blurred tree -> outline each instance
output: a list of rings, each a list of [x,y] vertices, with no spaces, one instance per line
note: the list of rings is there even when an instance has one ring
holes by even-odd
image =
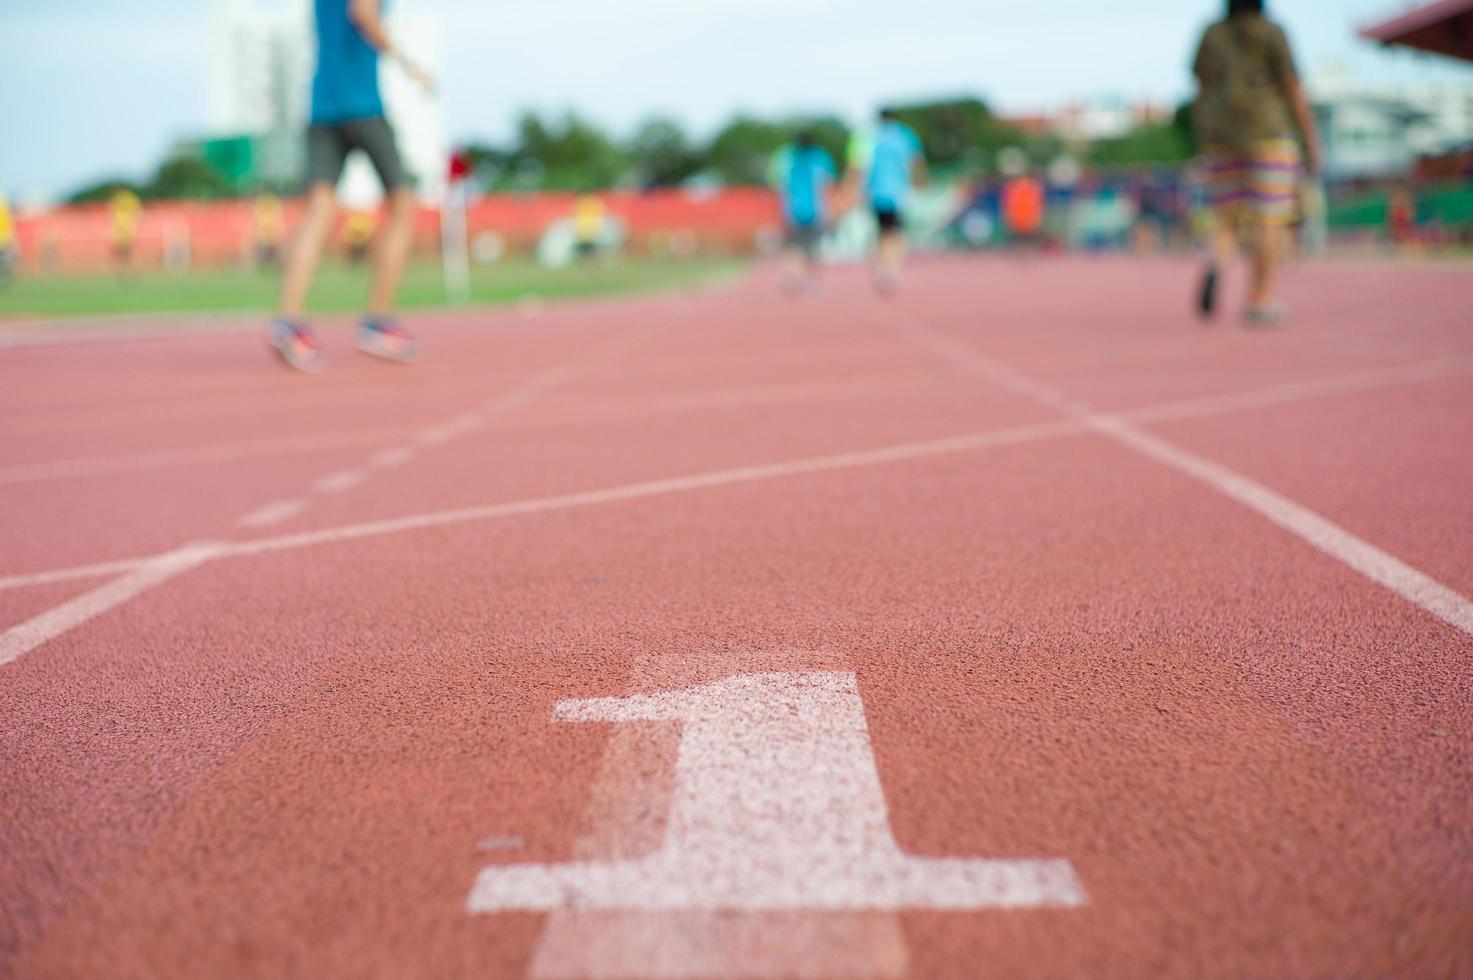
[[[768,166],[772,155],[792,137],[795,127],[790,124],[759,120],[748,116],[737,116],[714,137],[706,151],[706,165],[730,185],[765,185]]]
[[[1178,108],[1170,120],[1139,127],[1119,138],[1097,142],[1089,149],[1090,163],[1101,166],[1126,166],[1148,164],[1178,164],[1191,159],[1196,151],[1192,127],[1190,103]]]
[[[680,125],[671,119],[654,118],[645,122],[636,132],[627,145],[626,153],[638,176],[640,184],[647,187],[661,187],[678,185],[701,170],[704,162],[700,154],[692,145]]]
[[[928,162],[940,171],[975,170],[983,155],[991,156],[1004,147],[1015,147],[1029,151],[1033,142],[1024,132],[997,119],[983,100],[974,96],[894,106],[899,118],[916,132],[925,147]]]
[[[234,197],[235,190],[230,180],[210,162],[192,153],[180,153],[166,160],[158,169],[149,183],[144,186],[139,195],[146,200],[210,200]]]
[[[511,159],[513,174],[526,176],[541,173],[536,186],[551,190],[587,190],[614,186],[621,181],[629,170],[629,162],[621,149],[600,130],[574,113],[569,113],[557,122],[550,123],[534,113],[524,113],[517,126],[517,145]]]
[[[127,190],[141,197],[144,189],[142,186],[128,180],[119,178],[112,178],[87,185],[75,191],[65,199],[67,204],[92,204],[108,202],[119,190]]]

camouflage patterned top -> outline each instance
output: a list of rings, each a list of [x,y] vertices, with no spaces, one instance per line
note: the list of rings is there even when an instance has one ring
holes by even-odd
[[[1203,148],[1243,148],[1259,141],[1296,135],[1288,94],[1289,84],[1297,75],[1287,36],[1279,26],[1258,15],[1240,15],[1216,23],[1204,34],[1193,68],[1201,87],[1193,110],[1198,142]]]

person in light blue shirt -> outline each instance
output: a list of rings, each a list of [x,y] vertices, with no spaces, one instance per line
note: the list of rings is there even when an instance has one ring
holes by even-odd
[[[831,155],[818,144],[811,129],[798,132],[793,142],[781,148],[773,157],[769,177],[781,198],[789,259],[784,274],[784,287],[791,292],[816,292],[821,273],[820,249],[828,222],[828,194],[837,177],[837,170]]]
[[[388,201],[388,214],[380,240],[371,297],[358,333],[357,349],[388,360],[407,362],[418,358],[418,344],[393,318],[392,311],[409,253],[417,204],[410,177],[401,161],[392,128],[387,121],[379,81],[379,57],[387,55],[427,91],[434,87],[429,76],[399,52],[383,23],[384,0],[315,0],[317,64],[313,81],[307,151],[308,209],[284,273],[277,316],[271,325],[268,343],[288,366],[307,371],[320,370],[323,350],[304,318],[306,298],[337,214],[335,191],[351,152],[365,152],[381,179]]]
[[[878,125],[870,131],[857,133],[851,142],[849,153],[850,182],[863,190],[864,197],[873,212],[879,231],[879,245],[876,255],[876,283],[881,292],[893,292],[898,287],[905,251],[903,228],[904,212],[915,186],[928,179],[923,145],[913,130],[900,121],[892,109],[881,110]]]

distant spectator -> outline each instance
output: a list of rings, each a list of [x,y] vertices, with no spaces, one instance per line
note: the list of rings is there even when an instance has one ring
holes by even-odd
[[[15,230],[11,212],[6,196],[0,191],[0,288],[8,287],[13,278],[18,256],[17,251]]]
[[[1295,217],[1303,163],[1314,173],[1320,170],[1321,155],[1317,129],[1296,70],[1285,31],[1264,16],[1262,0],[1229,0],[1226,18],[1211,26],[1202,38],[1193,66],[1200,86],[1195,106],[1196,133],[1205,153],[1209,193],[1216,219],[1211,258],[1202,280],[1198,303],[1204,317],[1215,313],[1219,276],[1235,256],[1241,239],[1251,252],[1251,291],[1243,319],[1251,326],[1279,325],[1284,311],[1273,301],[1276,279],[1286,247],[1287,229]]]
[[[1393,245],[1403,248],[1416,245],[1419,239],[1416,202],[1411,192],[1405,187],[1398,187],[1390,196],[1387,209],[1387,227],[1388,237]]]
[[[117,275],[125,280],[133,276],[136,246],[143,205],[135,193],[125,188],[118,188],[110,198],[109,209],[111,223],[113,256]]]
[[[587,259],[597,258],[603,244],[608,214],[607,206],[597,194],[586,193],[579,196],[575,202],[573,221],[576,252],[580,258]]]
[[[1040,180],[1026,172],[1007,180],[1002,190],[1002,211],[1009,238],[1013,245],[1028,248],[1037,248],[1042,245],[1045,208],[1045,188]]]
[[[280,265],[281,249],[285,231],[282,201],[274,195],[267,193],[256,198],[253,209],[256,262],[260,269],[275,269]]]

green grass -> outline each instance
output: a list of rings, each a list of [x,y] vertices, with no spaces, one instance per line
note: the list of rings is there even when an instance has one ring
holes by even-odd
[[[125,285],[112,277],[90,277],[18,280],[0,294],[0,318],[243,312],[271,311],[276,299],[276,276],[245,270],[211,270],[179,275],[148,273]],[[512,303],[532,296],[547,300],[664,290],[702,284],[738,273],[743,264],[735,259],[700,259],[674,260],[627,259],[548,270],[526,260],[510,260],[493,266],[473,268],[469,305]],[[369,272],[329,261],[320,272],[309,303],[313,313],[344,313],[359,309],[369,288]],[[407,272],[400,299],[405,310],[450,307],[439,264],[416,264]]]

